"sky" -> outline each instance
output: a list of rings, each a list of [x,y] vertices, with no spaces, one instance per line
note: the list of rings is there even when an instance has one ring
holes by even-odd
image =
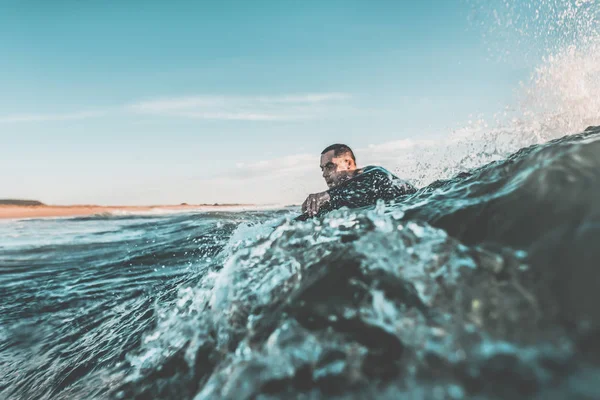
[[[0,198],[27,198],[55,204],[275,203],[301,203],[308,194],[327,189],[318,169],[320,151],[331,143],[344,142],[354,148],[358,163],[380,164],[407,178],[397,167],[413,142],[436,140],[480,113],[495,113],[514,96],[514,88],[531,73],[529,65],[501,62],[490,56],[485,39],[469,22],[474,7],[464,0],[389,1],[385,0],[274,0],[236,1],[70,0],[38,1],[0,0]]]

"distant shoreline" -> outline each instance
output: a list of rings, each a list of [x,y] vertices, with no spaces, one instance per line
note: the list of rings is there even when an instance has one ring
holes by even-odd
[[[252,204],[184,204],[177,205],[159,205],[137,206],[112,206],[90,205],[30,205],[0,204],[0,219],[14,219],[33,218],[56,217],[74,217],[95,215],[108,214],[148,213],[154,211],[171,211],[175,212],[194,211],[213,211],[221,209],[228,209],[246,207],[259,207],[258,205]]]

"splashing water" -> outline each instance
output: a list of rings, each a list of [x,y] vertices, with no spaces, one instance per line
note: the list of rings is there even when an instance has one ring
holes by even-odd
[[[600,87],[600,4],[594,0],[541,0],[525,3],[505,0],[503,10],[496,12],[498,26],[516,34],[520,45],[525,48],[523,52],[519,52],[519,57],[526,57],[530,54],[539,56],[540,60],[528,83],[522,85],[521,94],[516,123],[536,133],[541,141],[551,139],[568,132],[576,132],[586,127],[600,123],[600,102],[598,94]]]
[[[600,3],[594,0],[536,0],[525,2],[513,0],[466,0],[472,7],[471,23],[490,45],[489,53],[501,62],[515,61],[518,65],[531,64],[534,68],[529,80],[520,84],[516,91],[517,100],[489,118],[479,117],[435,143],[426,143],[412,147],[412,155],[402,157],[403,163],[394,167],[397,173],[410,179],[418,186],[424,186],[438,179],[447,179],[457,174],[504,158],[521,148],[546,142],[566,134],[579,132],[589,126],[600,124]]]

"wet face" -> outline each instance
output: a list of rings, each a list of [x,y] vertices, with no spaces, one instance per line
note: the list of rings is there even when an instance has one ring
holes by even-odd
[[[336,156],[334,154],[334,150],[330,151],[321,155],[320,166],[322,171],[322,175],[326,182],[329,188],[333,188],[353,176],[356,169],[356,165],[349,152]]]

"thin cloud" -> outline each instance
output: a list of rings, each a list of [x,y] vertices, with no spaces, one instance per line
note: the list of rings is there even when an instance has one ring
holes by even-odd
[[[318,169],[319,155],[298,154],[283,157],[249,163],[237,163],[235,169],[229,172],[227,176],[233,179],[242,179],[266,177],[285,176],[294,176],[309,173],[311,170],[318,174]]]
[[[372,144],[368,146],[368,148],[362,150],[372,155],[375,155],[389,153],[394,153],[402,150],[406,150],[417,147],[427,147],[435,145],[436,141],[432,140],[416,139],[402,139],[400,140],[392,141],[380,144]]]
[[[331,93],[316,93],[293,95],[271,96],[196,96],[158,99],[136,102],[112,109],[52,114],[43,114],[27,113],[0,116],[0,123],[17,123],[80,120],[99,117],[114,113],[128,113],[185,118],[193,119],[235,121],[285,121],[316,118],[325,115],[334,110],[335,105],[344,104],[352,97],[348,94],[333,92]]]
[[[218,179],[237,181],[251,179],[260,180],[287,179],[285,180],[304,181],[308,185],[311,181],[321,183],[321,173],[319,169],[319,160],[320,154],[309,154],[303,153],[246,163],[237,163],[234,168],[224,172]],[[442,142],[430,139],[401,139],[403,140],[390,141],[378,144],[372,144],[365,147],[353,149],[360,167],[371,165],[380,165],[399,173],[404,178],[411,179],[414,172],[410,167],[416,164],[420,154],[429,153],[433,150],[443,146]]]
[[[270,103],[321,103],[325,102],[334,101],[347,100],[351,98],[350,94],[342,93],[314,93],[316,94],[292,95],[283,96],[265,97],[257,97],[256,100],[261,102]]]
[[[308,119],[326,115],[332,105],[345,102],[352,97],[344,93],[313,93],[309,94],[274,96],[196,96],[160,99],[143,101],[126,106],[127,110],[141,114],[199,119],[259,121],[272,121]]]
[[[247,112],[200,112],[192,111],[190,112],[181,112],[173,113],[173,115],[190,118],[201,119],[228,120],[260,121],[268,121],[285,120],[290,118],[283,115],[264,114]]]
[[[292,155],[249,163],[237,163],[235,169],[228,172],[228,177],[233,178],[239,178],[243,179],[265,177],[271,178],[277,176],[292,176],[305,174],[320,179],[319,162],[320,154],[304,154]],[[399,160],[406,158],[406,152],[411,149],[433,146],[435,142],[428,140],[409,140],[404,140],[392,141],[366,147],[353,149],[357,158],[367,164],[397,164]]]
[[[60,121],[79,120],[99,117],[105,115],[105,112],[97,111],[86,111],[82,112],[61,114],[21,114],[0,116],[0,123],[16,123],[39,122]]]

